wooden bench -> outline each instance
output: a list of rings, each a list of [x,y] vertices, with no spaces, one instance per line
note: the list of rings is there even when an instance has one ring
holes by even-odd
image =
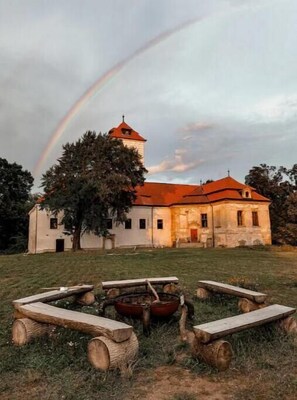
[[[112,298],[117,296],[121,293],[122,289],[133,288],[143,286],[147,287],[147,281],[149,281],[151,285],[163,285],[163,291],[169,293],[175,293],[177,290],[176,286],[179,281],[177,277],[159,277],[157,278],[145,278],[125,280],[110,281],[106,281],[102,282],[102,289],[107,292],[107,297]]]
[[[202,280],[198,282],[198,288],[196,293],[197,297],[201,299],[205,299],[210,297],[212,292],[234,296],[242,298],[238,302],[239,309],[243,312],[248,312],[260,309],[266,306],[265,302],[267,299],[267,294],[262,293],[235,286],[214,281]]]
[[[129,366],[135,358],[138,351],[138,340],[131,326],[121,322],[76,311],[60,308],[40,302],[33,302],[39,297],[43,295],[37,295],[14,301],[13,304],[16,310],[12,331],[13,341],[15,345],[23,345],[30,342],[35,338],[52,334],[55,327],[60,326],[71,329],[80,331],[94,336],[89,343],[88,348],[88,359],[95,368],[104,370],[119,368],[124,375],[130,372]],[[46,302],[57,298],[57,292],[45,297]],[[75,293],[71,291],[71,295]]]
[[[289,315],[295,313],[296,309],[290,307],[274,304],[258,310],[252,311],[247,314],[243,314],[215,321],[192,327],[195,335],[194,352],[197,357],[221,370],[227,369],[231,361],[233,353],[230,343],[219,339],[231,334],[276,321],[280,321],[279,326],[287,332],[292,332],[297,333],[297,321]]]
[[[77,285],[79,286],[67,287],[61,287],[61,288],[38,294],[19,299],[15,300],[12,302],[15,308],[21,305],[29,304],[39,302],[47,303],[53,301],[59,300],[71,296],[75,295],[78,301],[83,304],[88,303],[87,305],[92,304],[91,300],[95,301],[94,295],[91,293],[94,288],[94,285]],[[84,299],[88,299],[88,301],[84,301]]]

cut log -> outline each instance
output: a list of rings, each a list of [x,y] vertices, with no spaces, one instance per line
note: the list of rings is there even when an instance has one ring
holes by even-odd
[[[241,312],[246,313],[257,310],[268,306],[267,305],[266,303],[257,303],[245,298],[241,298],[238,302],[238,308]]]
[[[289,334],[297,334],[297,322],[295,318],[291,317],[287,317],[279,321],[278,325],[281,330]]]
[[[33,303],[27,305],[21,306],[17,309],[24,315],[38,322],[48,323],[83,332],[95,336],[103,335],[110,338],[116,342],[121,342],[126,340],[131,336],[133,329],[132,327],[124,323],[105,318],[70,310],[63,309],[42,303]]]
[[[224,340],[218,340],[213,342],[209,344],[204,344],[200,342],[197,339],[193,341],[192,348],[192,353],[193,357],[197,358],[202,361],[216,368],[221,371],[228,369],[233,357],[233,352],[232,347],[230,343]]]
[[[55,328],[53,325],[45,324],[34,321],[28,318],[24,318],[22,319],[18,319],[14,321],[12,328],[12,340],[15,345],[20,346],[24,345],[30,342],[34,339],[40,337],[51,334]]]
[[[104,337],[96,337],[91,340],[88,345],[88,359],[92,366],[99,370],[106,371],[110,369],[114,369],[119,368],[124,376],[132,370],[129,368],[134,361],[137,355],[139,346],[137,337],[134,332],[133,332],[129,339],[125,341],[120,343],[116,343],[108,338]]]
[[[218,293],[230,295],[247,298],[257,303],[262,303],[266,300],[267,296],[267,294],[262,293],[246,289],[239,287],[218,282],[212,281],[199,281],[198,284],[199,287],[202,288]]]
[[[211,296],[211,292],[204,288],[200,287],[196,290],[196,294],[197,298],[204,300],[210,298]]]
[[[92,305],[95,301],[95,296],[93,292],[87,292],[83,294],[76,297],[76,301],[78,304],[87,306]]]
[[[108,290],[107,293],[107,297],[110,299],[114,298],[120,295],[120,289],[118,288],[112,288]]]
[[[30,296],[28,297],[16,300],[13,301],[13,305],[16,307],[27,304],[38,302],[42,302],[44,303],[53,301],[68,297],[77,294],[81,293],[85,293],[93,290],[94,286],[92,285],[79,285],[81,286],[76,286],[72,288],[60,288],[65,290],[55,290],[48,292]]]
[[[102,282],[102,288],[106,290],[108,289],[115,288],[124,288],[141,286],[146,285],[146,281],[149,280],[149,282],[153,285],[161,284],[162,285],[168,283],[178,283],[179,281],[177,277],[160,277],[158,278],[148,278],[132,279],[128,280],[108,281]]]
[[[175,294],[179,292],[179,290],[177,284],[173,283],[169,283],[163,286],[163,291],[164,293]]]

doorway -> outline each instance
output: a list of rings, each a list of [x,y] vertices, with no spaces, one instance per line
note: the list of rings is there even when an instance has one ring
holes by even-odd
[[[196,229],[192,229],[190,230],[191,242],[197,242],[198,240],[198,230]]]
[[[56,239],[56,252],[64,252],[64,239]]]

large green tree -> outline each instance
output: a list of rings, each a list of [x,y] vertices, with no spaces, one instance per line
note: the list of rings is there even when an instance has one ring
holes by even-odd
[[[143,184],[146,170],[143,165],[139,153],[133,148],[126,147],[121,140],[112,138],[106,134],[97,134],[88,130],[78,142],[64,144],[62,155],[58,162],[45,173],[42,178],[42,184],[45,194],[41,207],[49,209],[55,214],[63,211],[62,223],[67,226],[73,236],[73,250],[80,250],[80,236],[85,232],[92,232],[100,236],[104,236],[108,233],[107,226],[107,219],[111,217],[118,223],[124,222],[135,198],[135,187]]]
[[[6,159],[0,158],[0,251],[22,251],[26,249],[27,242],[28,222],[28,213],[30,205],[30,190],[33,184],[33,178],[30,172],[23,170],[21,166],[15,163],[9,163]]]
[[[282,167],[269,166],[265,164],[260,164],[260,166],[254,166],[249,172],[245,179],[245,183],[253,187],[261,194],[267,197],[271,200],[270,212],[272,236],[273,243],[286,243],[294,245],[297,245],[297,195],[296,191],[297,179],[297,163],[290,169],[280,166]]]

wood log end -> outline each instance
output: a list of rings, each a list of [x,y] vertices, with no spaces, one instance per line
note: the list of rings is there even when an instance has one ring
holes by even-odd
[[[297,320],[293,317],[289,316],[279,321],[278,324],[279,329],[289,334],[297,334]]]
[[[120,295],[120,289],[118,288],[112,288],[108,290],[107,293],[107,298],[110,299],[114,298]]]
[[[238,302],[238,308],[241,312],[246,313],[256,310],[261,309],[265,307],[267,307],[268,304],[264,303],[258,303],[253,301],[246,298],[240,298]]]
[[[177,284],[173,283],[168,283],[170,284],[165,284],[163,287],[163,292],[165,293],[174,294],[179,292],[179,290]]]
[[[76,301],[78,304],[87,306],[92,305],[95,301],[95,296],[93,292],[87,292],[83,294],[76,297]]]
[[[218,340],[208,344],[204,344],[200,342],[196,339],[193,343],[192,348],[192,355],[202,361],[216,368],[221,371],[228,369],[232,360],[233,356],[233,352],[232,347],[230,343],[224,340]]]
[[[204,288],[200,287],[196,290],[196,297],[203,300],[207,299],[211,297],[211,292]]]
[[[15,345],[20,346],[24,345],[30,342],[35,338],[44,336],[49,335],[53,332],[54,326],[52,325],[37,322],[32,320],[28,318],[24,318],[20,319],[16,319],[13,324],[12,329],[12,340]]]

